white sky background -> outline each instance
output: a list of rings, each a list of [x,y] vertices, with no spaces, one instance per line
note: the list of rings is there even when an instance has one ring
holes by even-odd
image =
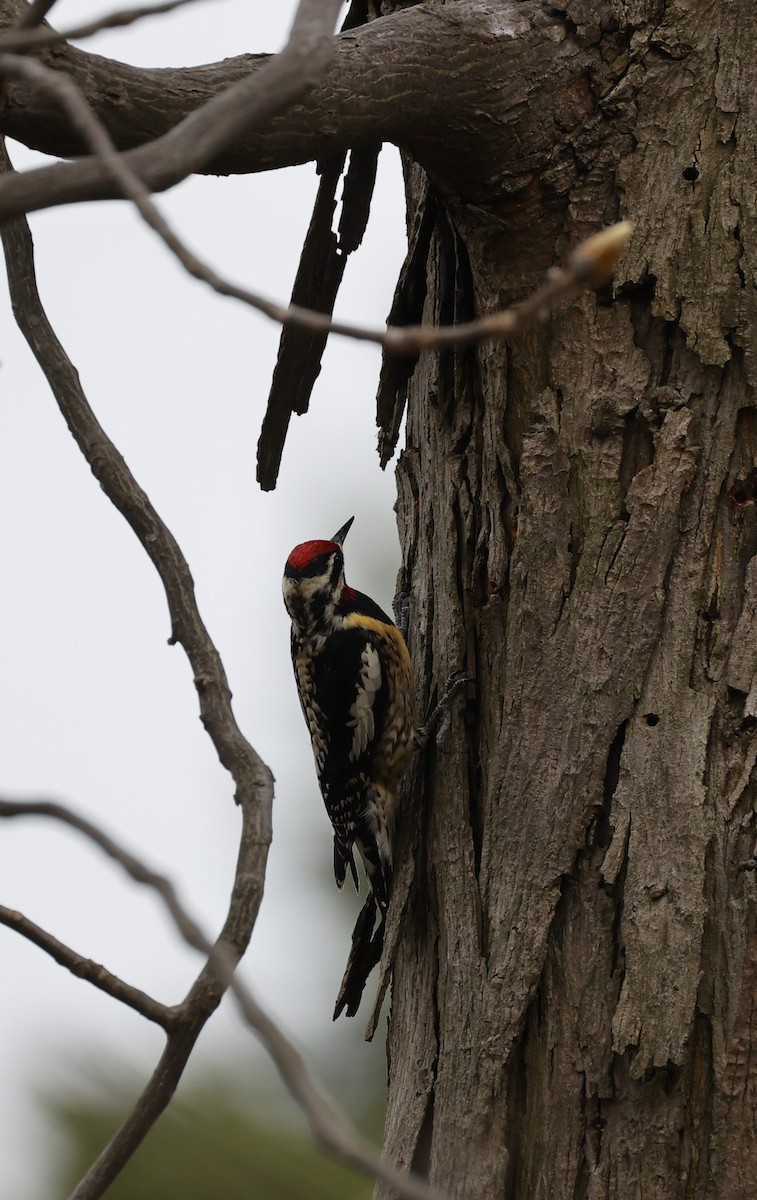
[[[97,414],[185,552],[194,576],[201,613],[224,659],[241,728],[275,773],[274,835],[263,906],[244,974],[301,1045],[331,1044],[360,1079],[362,1050],[354,1042],[364,1023],[331,1027],[331,1010],[345,960],[354,902],[321,886],[331,862],[331,841],[292,678],[280,581],[284,560],[294,543],[331,534],[354,512],[356,521],[346,544],[348,579],[390,609],[397,565],[393,469],[382,475],[375,450],[375,393],[380,359],[378,349],[332,339],[308,416],[293,419],[277,491],[263,495],[255,484],[255,452],[280,332],[268,320],[190,280],[125,204],[105,203],[42,213],[32,217],[41,297]],[[47,386],[14,324],[3,285],[0,297],[0,557],[1,567],[0,795],[59,799],[91,817],[179,884],[182,896],[213,934],[226,912],[240,825],[231,783],[202,728],[188,663],[180,647],[168,647],[168,612],[159,579],[131,531],[100,491],[65,427]],[[163,1046],[162,1034],[117,1002],[76,979],[19,936],[0,926],[0,1195],[6,1200],[43,1200],[48,1137],[39,1114],[39,1089],[77,1083],[86,1069],[113,1052],[146,1075]],[[0,824],[0,902],[20,910],[69,945],[167,1003],[179,1000],[200,967],[197,956],[180,946],[158,905],[78,837],[40,820]],[[317,183],[313,165],[277,173],[226,179],[194,178],[158,199],[177,231],[221,273],[275,298],[288,299]],[[87,42],[88,50],[145,65],[188,65],[282,46],[294,1],[210,0]],[[397,154],[385,148],[366,241],[349,265],[336,312],[362,322],[383,323],[406,244]],[[200,1038],[200,1062],[256,1060],[231,1006],[225,1004]],[[105,0],[61,0],[54,13],[58,28],[105,11]],[[37,157],[10,143],[16,167],[30,166]]]

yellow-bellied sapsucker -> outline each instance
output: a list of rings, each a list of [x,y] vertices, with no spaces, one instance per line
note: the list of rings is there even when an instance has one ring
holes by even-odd
[[[394,834],[399,785],[413,755],[414,689],[410,659],[403,637],[391,619],[371,599],[345,584],[342,544],[354,518],[350,519],[331,540],[313,540],[294,547],[286,562],[283,583],[284,601],[292,621],[291,651],[300,700],[310,735],[320,787],[334,833],[334,869],[337,885],[342,889],[348,866],[358,889],[353,846],[357,846],[383,919],[391,882]]]

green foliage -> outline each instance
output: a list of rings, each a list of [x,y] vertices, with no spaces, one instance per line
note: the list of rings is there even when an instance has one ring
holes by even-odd
[[[260,1106],[236,1101],[235,1084],[229,1085],[230,1100],[217,1082],[186,1089],[170,1106],[108,1193],[108,1200],[275,1200],[367,1200],[372,1191],[371,1182],[343,1168],[317,1152],[307,1134],[292,1130],[269,1116],[267,1122],[260,1114]],[[56,1123],[65,1136],[68,1160],[54,1184],[54,1195],[66,1195],[91,1165],[129,1108],[122,1082],[115,1101],[112,1093],[106,1101],[93,1093],[50,1103]]]

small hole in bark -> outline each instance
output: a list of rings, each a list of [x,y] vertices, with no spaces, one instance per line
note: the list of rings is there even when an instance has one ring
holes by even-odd
[[[691,182],[695,182],[699,177],[700,173],[696,165],[692,165],[682,170],[682,175],[685,180]]]
[[[735,506],[744,506],[748,504],[753,503],[757,500],[757,469],[752,468],[749,472],[745,479],[740,479],[735,482],[729,494],[729,503],[732,509]]]
[[[653,727],[659,723],[660,719],[658,715],[654,713],[647,713],[644,718],[648,726]]]
[[[568,33],[573,36],[577,31],[577,26],[568,15],[567,11],[557,8],[553,8],[548,11],[551,16],[563,25]]]
[[[742,720],[740,728],[740,732],[752,732],[757,726],[757,718],[751,715],[749,715]]]

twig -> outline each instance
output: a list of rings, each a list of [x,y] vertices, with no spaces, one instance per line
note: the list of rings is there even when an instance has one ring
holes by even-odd
[[[23,16],[15,27],[0,33],[0,50],[11,52],[45,47],[63,42],[85,39],[107,29],[126,27],[147,17],[166,14],[177,8],[196,3],[198,0],[163,0],[158,3],[139,7],[116,10],[84,23],[59,31],[49,28],[43,29],[21,21],[31,13],[31,7]]]
[[[381,1181],[406,1200],[445,1200],[444,1194],[417,1176],[395,1168],[380,1158],[373,1147],[364,1140],[318,1086],[298,1051],[268,1015],[259,1007],[245,987],[235,978],[231,986],[244,1020],[258,1035],[270,1054],[291,1094],[305,1112],[314,1138],[327,1150],[341,1160],[359,1169],[362,1173]]]
[[[143,861],[127,851],[97,826],[71,809],[52,801],[19,802],[0,800],[0,818],[8,819],[20,816],[39,816],[48,817],[67,825],[82,833],[122,868],[135,882],[147,886],[159,894],[178,927],[183,938],[196,948],[206,951],[206,941],[196,924],[189,919],[179,901],[174,887],[166,877],[148,868]]]
[[[40,24],[46,17],[56,2],[56,0],[32,0],[32,2],[26,10],[20,17],[17,23],[17,29],[32,29]]]
[[[175,1023],[176,1010],[159,1002],[139,989],[125,982],[101,965],[80,955],[16,910],[0,905],[0,923],[12,929],[37,946],[77,977],[87,982],[128,1006],[140,1015],[169,1031]],[[0,816],[9,814],[0,811]]]
[[[222,986],[232,991],[245,1022],[258,1036],[273,1060],[285,1085],[306,1116],[314,1138],[335,1157],[382,1181],[407,1200],[442,1200],[441,1194],[421,1179],[394,1168],[380,1159],[374,1148],[361,1137],[345,1116],[318,1085],[297,1049],[273,1020],[259,1005],[247,987],[235,974],[237,962],[220,939],[213,945],[179,900],[173,884],[164,876],[153,870],[96,826],[66,806],[47,801],[27,802],[0,801],[0,818],[27,816],[49,817],[80,831],[123,868],[133,880],[149,887],[159,895],[184,941],[207,957],[207,967],[217,974]],[[69,1200],[82,1200],[98,1193],[81,1190],[81,1184]],[[187,1009],[187,1001],[174,1011],[180,1014]]]

